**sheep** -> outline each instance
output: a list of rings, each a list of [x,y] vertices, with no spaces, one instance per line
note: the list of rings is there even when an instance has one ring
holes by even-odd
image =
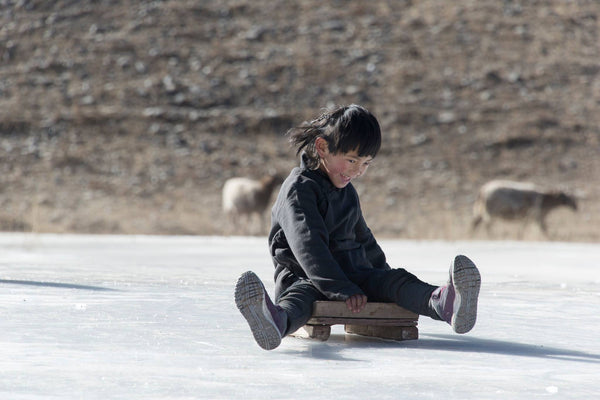
[[[240,225],[245,218],[245,228],[251,231],[251,220],[253,215],[258,216],[259,224],[259,230],[263,231],[265,223],[264,218],[264,214],[272,195],[273,189],[281,183],[283,179],[280,175],[274,174],[270,174],[259,180],[243,177],[236,177],[228,179],[223,186],[222,195],[222,208],[229,221],[230,225],[234,226],[239,231]]]
[[[473,214],[472,229],[475,230],[483,221],[489,233],[491,224],[494,219],[513,220],[523,220],[523,226],[531,219],[537,223],[544,235],[548,234],[545,219],[548,213],[556,207],[565,206],[577,211],[577,203],[575,198],[561,191],[545,191],[531,183],[509,181],[503,180],[493,180],[483,185],[479,191],[478,195],[473,207]]]

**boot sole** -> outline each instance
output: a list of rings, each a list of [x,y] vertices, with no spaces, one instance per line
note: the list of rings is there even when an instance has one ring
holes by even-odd
[[[236,305],[248,323],[252,333],[258,345],[265,350],[271,350],[279,346],[281,342],[281,335],[268,309],[265,299],[266,294],[264,286],[258,277],[253,272],[249,271],[242,274],[236,283],[235,292],[235,299]]]
[[[455,288],[455,297],[453,309],[458,311],[452,315],[451,325],[454,331],[460,334],[468,332],[474,327],[477,315],[477,305],[481,282],[481,277],[479,272],[475,265],[470,259],[465,256],[460,255],[455,258],[452,274],[453,284]]]

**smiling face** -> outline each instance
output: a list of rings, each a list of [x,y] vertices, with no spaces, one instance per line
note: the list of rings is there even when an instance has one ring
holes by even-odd
[[[345,153],[334,154],[329,151],[328,145],[326,140],[322,138],[317,138],[315,145],[320,158],[320,164],[319,168],[326,173],[332,183],[335,187],[340,189],[345,187],[354,179],[364,174],[374,157],[368,156],[359,156],[357,150],[353,150]]]

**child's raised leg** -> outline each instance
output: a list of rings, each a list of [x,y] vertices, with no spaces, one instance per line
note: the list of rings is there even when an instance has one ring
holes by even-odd
[[[287,316],[284,310],[280,307],[273,304],[267,293],[263,284],[255,273],[249,271],[242,274],[238,280],[235,289],[235,301],[238,308],[248,323],[255,339],[259,346],[266,350],[271,350],[279,346],[287,328]]]

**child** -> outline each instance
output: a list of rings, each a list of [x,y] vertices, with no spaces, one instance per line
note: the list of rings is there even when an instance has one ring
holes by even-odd
[[[358,314],[368,301],[394,302],[410,311],[449,323],[456,333],[467,333],[475,325],[480,281],[480,274],[472,261],[463,255],[456,256],[451,265],[448,283],[442,287],[431,286],[404,269],[392,269],[363,218],[357,193],[350,181],[364,174],[380,148],[381,138],[379,123],[369,111],[359,105],[349,105],[326,112],[316,119],[297,128],[290,129],[287,134],[301,156],[301,166],[294,168],[283,184],[272,210],[272,223],[268,240],[275,271],[275,304],[271,301],[260,279],[251,271],[245,272],[238,280],[235,290],[236,305],[248,323],[256,341],[262,348],[270,350],[279,346],[283,337],[303,326],[311,317],[313,302],[319,300],[336,300],[345,302],[349,310]]]

